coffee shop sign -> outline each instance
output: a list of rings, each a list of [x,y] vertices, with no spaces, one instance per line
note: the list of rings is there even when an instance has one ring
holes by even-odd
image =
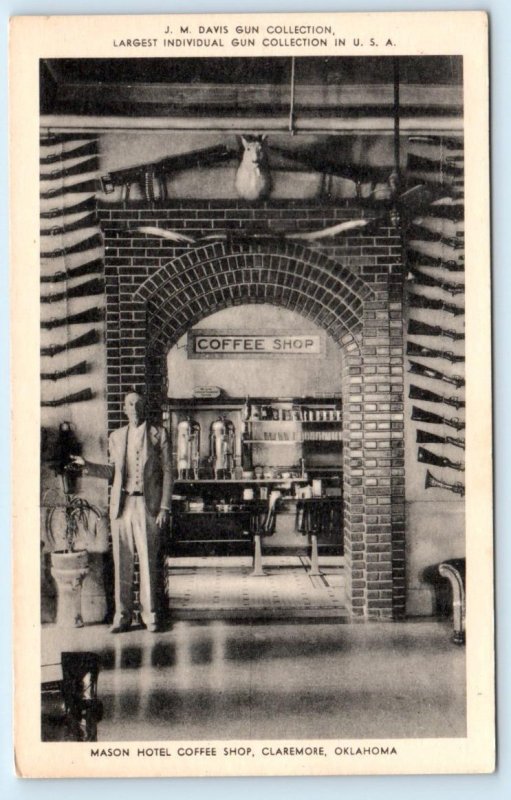
[[[224,332],[194,329],[188,333],[188,358],[212,358],[298,356],[320,356],[323,352],[322,334],[312,333],[300,333],[280,331],[276,332],[246,332],[232,331]]]

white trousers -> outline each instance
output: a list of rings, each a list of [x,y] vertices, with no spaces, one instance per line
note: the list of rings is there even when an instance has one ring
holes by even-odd
[[[157,560],[159,541],[159,532],[154,518],[147,513],[143,496],[126,496],[121,516],[112,521],[112,537],[115,583],[115,607],[114,626],[131,623],[133,612],[133,590],[134,558],[135,548],[138,555],[140,576],[140,603],[142,620],[147,625],[156,624],[156,594]]]

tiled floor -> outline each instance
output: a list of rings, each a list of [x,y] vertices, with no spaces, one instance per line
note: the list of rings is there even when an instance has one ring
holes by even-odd
[[[302,596],[303,579],[287,576],[288,594],[281,595],[276,618],[234,620],[218,618],[177,619],[169,630],[155,635],[140,629],[112,636],[106,626],[96,625],[64,631],[48,624],[42,628],[43,664],[58,665],[61,650],[88,650],[99,653],[101,664],[98,688],[105,712],[99,727],[99,741],[273,738],[339,738],[456,737],[465,736],[465,652],[450,642],[451,624],[429,620],[397,623],[338,624],[339,616],[324,617],[329,621],[319,621],[317,609],[307,619],[292,617],[293,608],[287,606],[293,595]],[[191,609],[196,597],[198,612],[204,612],[209,598],[219,596],[215,577],[191,572],[175,594],[176,609],[180,601]],[[272,580],[255,578],[265,599],[260,608],[274,608]],[[342,577],[333,569],[331,577],[337,604],[342,593]],[[58,677],[59,666],[46,666],[43,671],[45,680]],[[330,596],[323,579],[306,579],[318,582],[321,598]],[[244,585],[238,574],[236,586]]]
[[[342,620],[346,618],[343,559],[338,557],[323,557],[321,564],[322,576],[309,575],[310,561],[306,556],[267,556],[264,560],[265,577],[253,577],[251,558],[237,557],[174,558],[168,561],[167,574],[167,590],[172,617],[176,619],[293,619],[306,618]]]

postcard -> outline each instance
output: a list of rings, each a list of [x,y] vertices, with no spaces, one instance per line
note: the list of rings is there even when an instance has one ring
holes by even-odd
[[[15,763],[20,777],[116,777],[491,773],[495,763],[493,600],[491,331],[490,284],[488,22],[484,12],[14,17],[11,22],[10,96],[15,722]]]

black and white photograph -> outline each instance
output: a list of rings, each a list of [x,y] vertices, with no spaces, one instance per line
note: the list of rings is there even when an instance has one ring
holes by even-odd
[[[36,737],[42,745],[79,743],[91,770],[122,770],[129,759],[158,757],[168,774],[217,774],[278,774],[282,762],[303,772],[348,772],[366,755],[388,772],[409,740],[437,740],[439,751],[469,738],[467,650],[479,636],[467,623],[478,571],[491,571],[491,497],[482,462],[482,491],[468,481],[470,373],[465,286],[473,260],[465,246],[467,141],[473,117],[465,52],[404,52],[388,26],[356,43],[344,36],[340,15],[245,17],[153,18],[135,39],[111,21],[110,56],[83,55],[38,56],[38,280],[39,374],[29,375],[38,393],[40,439],[31,446],[39,489],[39,528],[23,546],[37,562],[37,646],[32,653],[41,682]],[[478,502],[490,528],[467,554],[467,501]],[[477,278],[485,288],[490,276],[481,261]],[[478,406],[490,415],[481,425],[491,434],[491,404]]]

